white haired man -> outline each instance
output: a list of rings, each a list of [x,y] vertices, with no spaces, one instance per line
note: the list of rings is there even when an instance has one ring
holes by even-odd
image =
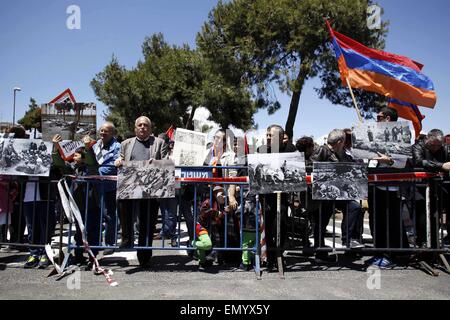
[[[93,149],[99,168],[98,170],[100,175],[105,176],[117,176],[117,169],[114,165],[115,161],[119,158],[121,145],[116,138],[117,131],[113,123],[109,122],[105,122],[100,128],[100,139],[93,145]],[[100,195],[103,195],[103,199],[105,206],[106,212],[103,216],[106,223],[105,234],[105,244],[109,246],[115,246],[116,244],[117,223],[116,202],[116,183],[113,181],[103,181],[99,188]],[[104,255],[112,254],[115,251],[112,249],[108,249],[103,252]]]
[[[152,246],[153,236],[158,214],[159,205],[157,199],[143,199],[141,200],[122,200],[120,207],[120,216],[122,231],[122,240],[121,247],[132,247],[134,243],[133,218],[133,214],[132,210],[137,204],[139,207],[139,235],[138,246]],[[118,167],[122,166],[124,162],[149,160],[153,159],[158,160],[165,158],[168,152],[168,146],[163,140],[152,135],[152,125],[151,121],[148,117],[142,116],[135,120],[135,137],[126,140],[122,142],[120,156],[114,163]],[[145,267],[149,262],[152,255],[152,250],[137,250],[137,255],[140,266]]]
[[[361,207],[357,201],[337,201],[334,206],[342,211],[344,215],[342,223],[342,243],[351,249],[355,249],[365,247],[360,243],[361,235],[361,222],[362,214]],[[329,133],[326,144],[322,146],[312,155],[311,160],[314,162],[353,162],[349,155],[345,153],[345,149],[346,135],[344,130],[336,129]],[[314,247],[322,249],[325,245],[325,238],[326,228],[330,219],[334,213],[333,201],[321,201],[322,210],[318,212],[314,212],[315,223],[314,228]],[[320,263],[335,262],[326,252],[316,252],[316,262]],[[321,224],[319,224],[319,215],[321,215]]]

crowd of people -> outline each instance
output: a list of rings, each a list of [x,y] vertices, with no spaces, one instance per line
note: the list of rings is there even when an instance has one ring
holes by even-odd
[[[199,197],[198,208],[194,208],[194,186],[187,184],[178,189],[176,198],[160,199],[117,200],[116,182],[104,181],[101,185],[74,183],[72,187],[73,196],[86,225],[87,240],[91,246],[106,246],[103,255],[110,255],[117,249],[137,248],[137,258],[141,267],[149,267],[153,252],[143,247],[151,247],[154,240],[169,240],[172,247],[186,245],[191,257],[198,259],[200,268],[207,268],[216,263],[236,262],[242,270],[252,270],[256,259],[248,249],[256,245],[256,197],[243,185],[210,185],[196,190]],[[54,135],[50,179],[46,178],[0,176],[0,219],[2,224],[0,242],[5,242],[8,227],[12,244],[28,241],[32,245],[43,245],[51,242],[61,204],[54,184],[49,180],[56,180],[67,174],[79,176],[93,175],[116,176],[118,168],[130,161],[172,159],[174,143],[166,134],[154,135],[152,121],[144,115],[135,120],[135,136],[120,142],[114,124],[107,122],[100,127],[100,139],[94,143],[88,136],[83,139],[84,147],[77,149],[72,162],[64,161],[57,150],[57,145],[62,139],[60,135]],[[350,250],[358,250],[365,247],[362,236],[364,211],[359,201],[312,201],[309,191],[297,194],[281,193],[281,221],[280,238],[277,240],[277,194],[260,195],[267,257],[265,263],[268,270],[276,270],[280,253],[277,247],[286,248],[288,211],[294,203],[308,213],[311,220],[315,249],[326,249],[325,239],[330,218],[338,211],[343,213],[341,241]],[[427,245],[425,205],[425,191],[412,185],[369,188],[368,212],[374,247],[382,249],[391,248],[405,248]],[[281,126],[273,125],[267,129],[265,145],[256,152],[277,153],[303,152],[307,167],[316,162],[355,162],[352,152],[352,132],[348,129],[331,130],[324,145],[318,146],[311,137],[302,137],[293,144]],[[435,129],[417,139],[406,165],[412,170],[416,168],[429,172],[443,172],[448,181],[450,168],[450,148],[448,139],[441,130]],[[248,176],[245,157],[240,157],[238,138],[232,140],[231,147],[225,130],[218,130],[207,150],[204,165],[212,168],[212,175],[216,178]],[[24,268],[47,268],[49,261],[42,247],[29,247],[30,254]],[[79,248],[75,250],[73,263],[92,268],[93,262],[84,252],[81,231],[77,228],[74,239]],[[378,172],[404,169],[389,155],[379,154],[371,170]],[[442,207],[436,207],[436,201],[431,201],[431,212],[450,213],[449,184],[444,184]],[[382,267],[388,267],[396,255],[387,255],[388,250],[382,250],[368,262]],[[377,115],[377,122],[394,122],[398,120],[397,111],[384,107]],[[335,263],[335,257],[329,255],[328,250],[315,250],[315,262],[320,263]],[[189,239],[186,244],[180,243],[177,225],[182,216],[185,220]],[[432,247],[436,249],[440,217],[432,216]],[[25,131],[19,127],[11,128],[17,139],[25,138]],[[239,247],[241,243],[244,250],[240,252],[214,249]],[[156,230],[158,216],[163,220],[161,230]],[[25,225],[28,231],[28,239],[23,238]],[[448,235],[442,244],[449,245]],[[1,250],[8,251],[15,249],[10,246]],[[93,249],[94,256],[99,253],[99,249]],[[450,232],[449,218],[446,228]],[[432,197],[436,194],[434,188],[431,193]],[[412,225],[405,222],[413,220]]]

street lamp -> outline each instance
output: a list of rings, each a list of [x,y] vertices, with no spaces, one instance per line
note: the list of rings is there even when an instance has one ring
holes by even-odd
[[[14,90],[14,98],[13,113],[13,127],[15,124],[15,112],[16,96],[16,91],[21,91],[21,88],[19,87],[14,87],[13,92]]]

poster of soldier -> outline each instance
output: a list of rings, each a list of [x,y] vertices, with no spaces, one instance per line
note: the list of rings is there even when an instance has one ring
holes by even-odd
[[[365,164],[347,163],[327,163],[315,162],[313,165],[312,196],[313,200],[363,200],[368,198],[368,184],[367,169]]]
[[[296,152],[294,153],[268,154],[248,154],[248,164],[250,183],[250,194],[268,194],[280,191],[287,192],[296,192],[306,190],[306,175],[304,154]]]
[[[124,164],[124,166],[120,168],[118,173],[117,194],[117,200],[128,199],[173,198],[175,197],[175,168],[173,160],[153,160],[150,164],[149,161],[132,161]]]
[[[199,132],[191,131],[177,128],[175,134],[175,141],[173,155],[176,166],[202,166],[206,156],[207,134]]]
[[[89,135],[95,138],[96,132],[96,105],[93,103],[58,103],[56,104],[45,104],[41,106],[42,118],[42,136],[44,140],[51,141],[55,134],[60,134],[63,140],[81,140],[84,136]]]
[[[50,172],[51,160],[52,143],[40,140],[18,139],[0,139],[0,175],[7,175],[36,176],[48,177]]]
[[[379,156],[377,152],[394,157],[400,157],[411,156],[411,144],[412,134],[408,122],[373,122],[371,123],[363,123],[355,125],[352,130],[353,134],[352,140],[353,146],[353,152],[356,159],[371,159]]]

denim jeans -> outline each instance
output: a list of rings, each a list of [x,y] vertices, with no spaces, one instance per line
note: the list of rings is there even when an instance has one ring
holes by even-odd
[[[23,208],[26,219],[29,243],[35,245],[43,245],[51,243],[51,240],[54,232],[56,220],[55,219],[55,207],[53,201],[36,201],[34,202],[26,202],[23,204]],[[29,248],[30,255],[38,257],[45,253],[45,248]]]
[[[177,223],[177,198],[169,198],[165,199],[160,199],[160,207],[162,219],[163,226],[162,227],[161,234],[164,238],[169,239],[176,239],[177,237],[176,229]]]
[[[116,245],[116,235],[118,231],[117,228],[118,225],[117,220],[118,220],[116,211],[117,207],[116,203],[116,190],[114,190],[109,192],[105,192],[103,200],[104,202],[104,208],[107,212],[104,212],[103,216],[105,223],[105,244],[111,246]]]
[[[87,240],[90,246],[99,246],[101,243],[100,239],[101,231],[100,208],[88,206],[87,212],[85,207],[80,213],[84,224],[86,229]],[[76,228],[76,232],[74,236],[75,241],[77,245],[82,247],[75,249],[75,256],[82,256],[84,251],[81,231],[78,227],[78,225],[75,221]],[[97,255],[100,249],[92,249],[93,254]]]
[[[343,220],[341,226],[343,245],[347,245],[352,240],[360,240],[361,236],[361,224],[362,214],[361,207],[357,201],[335,201],[334,208],[341,210],[343,213]],[[330,220],[334,213],[333,208],[333,201],[321,201],[321,211],[319,208],[314,214],[314,247],[325,247],[325,233]],[[319,214],[322,217],[319,219]]]
[[[182,214],[185,219],[187,227],[190,240],[189,243],[193,242],[194,236],[194,224],[193,205],[193,201],[184,199],[183,198],[182,196],[177,199],[179,199],[179,203],[180,217]]]
[[[355,201],[346,201],[337,205],[337,208],[343,211],[343,218],[341,226],[342,241],[343,245],[349,245],[351,240],[361,241],[362,234],[363,216],[360,204]]]

